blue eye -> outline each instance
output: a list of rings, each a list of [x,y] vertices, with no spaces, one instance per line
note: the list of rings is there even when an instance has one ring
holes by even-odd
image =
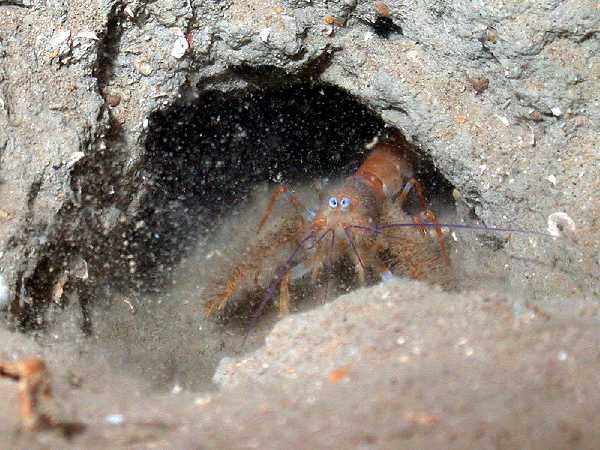
[[[336,197],[330,197],[328,203],[331,208],[337,208],[338,203]]]
[[[345,209],[349,207],[351,202],[349,198],[345,197],[344,196],[341,200],[340,204],[343,209]]]

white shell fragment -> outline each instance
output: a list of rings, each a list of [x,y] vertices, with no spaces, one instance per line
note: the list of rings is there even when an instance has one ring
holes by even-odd
[[[567,229],[573,233],[576,229],[576,225],[572,218],[563,212],[555,212],[550,215],[547,220],[548,225],[547,229],[548,233],[555,237],[560,237],[561,232],[558,225],[560,224]]]
[[[4,276],[0,273],[0,310],[4,310],[8,307],[10,298],[10,292],[5,280]]]
[[[71,32],[67,30],[65,31],[58,31],[54,33],[48,42],[47,49],[50,53],[50,58],[59,58],[62,62],[64,58],[68,58],[68,56],[72,51],[71,47],[72,43],[71,36]]]
[[[556,117],[560,117],[562,114],[561,108],[557,106],[551,109],[552,114]]]
[[[496,118],[505,126],[508,127],[510,126],[510,122],[508,118],[507,117],[496,114],[495,113]]]
[[[152,74],[153,70],[152,66],[147,62],[144,60],[138,60],[134,62],[134,66],[136,69],[141,75],[148,76]]]
[[[121,414],[112,414],[105,416],[104,421],[109,424],[112,425],[120,425],[124,423],[125,419],[123,415]]]
[[[69,270],[69,274],[77,278],[84,280],[88,279],[89,275],[88,266],[87,262],[80,256],[76,255],[71,258]]]
[[[127,5],[126,7],[125,5],[124,11],[131,19],[135,18],[135,14],[132,8],[131,9],[131,5]]]
[[[268,42],[271,31],[271,29],[269,28],[265,28],[260,31],[259,36],[261,40],[263,43],[267,43]]]
[[[77,38],[95,40],[99,40],[98,36],[92,31],[80,31],[75,37]]]
[[[175,35],[176,35],[176,39],[171,50],[171,54],[174,58],[178,59],[182,58],[189,47],[188,42],[182,30],[178,28],[172,30]]]
[[[556,186],[557,182],[557,178],[553,175],[549,175],[549,176],[545,178],[554,186]]]
[[[67,31],[61,31],[54,33],[51,39],[50,40],[49,45],[51,49],[58,49],[62,46],[61,45],[67,42],[71,35],[71,33],[68,29]]]

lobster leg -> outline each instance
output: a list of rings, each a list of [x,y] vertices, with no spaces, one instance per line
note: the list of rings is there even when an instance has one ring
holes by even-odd
[[[282,194],[287,193],[290,201],[298,213],[302,216],[301,212],[305,210],[304,206],[297,197],[293,194],[291,194],[288,187],[284,185],[278,185],[273,191],[267,207],[260,221],[257,229],[257,233],[259,233],[269,218],[272,213],[276,203]]]
[[[325,248],[325,245],[321,245],[316,247],[312,261],[311,280],[312,284],[316,284],[320,276],[326,260],[327,258],[327,252]]]
[[[390,267],[393,275],[404,276],[418,280],[422,280],[442,285],[447,288],[451,288],[455,285],[456,277],[451,265],[444,263],[444,257],[442,253],[442,249],[436,239],[429,235],[421,232],[415,227],[400,228],[386,230],[379,234],[381,245],[378,256]],[[410,224],[410,217],[392,202],[385,203],[381,218],[382,224]],[[433,228],[429,222],[427,228]]]
[[[49,426],[51,422],[49,417],[39,411],[39,407],[40,399],[45,400],[51,398],[51,392],[46,365],[40,358],[31,358],[13,362],[4,362],[0,361],[0,376],[15,379],[18,383],[20,403],[20,411],[23,427],[28,430],[33,430],[43,428]]]
[[[283,246],[291,244],[296,240],[298,232],[302,229],[302,220],[289,220],[282,223],[278,228],[247,251],[240,259],[241,263],[234,266],[225,280],[217,280],[218,290],[205,305],[205,316],[211,316],[223,312],[227,304],[235,294],[246,281],[248,275],[253,273],[257,274],[263,266],[267,258],[277,251]],[[256,275],[253,281],[258,282]]]
[[[245,279],[246,271],[241,267],[235,267],[226,282],[225,287],[214,297],[206,303],[204,311],[206,316],[211,316],[218,312],[223,311],[227,303],[234,294],[239,284]]]
[[[289,271],[283,277],[279,288],[280,292],[279,293],[279,316],[281,317],[289,314],[290,309],[289,305],[290,301],[289,288],[289,280],[290,276]]]
[[[450,265],[450,261],[448,253],[446,247],[444,234],[440,226],[436,226],[435,229],[441,254],[445,264],[449,266]],[[427,222],[431,223],[435,225],[439,225],[436,215],[430,210],[426,210],[421,213],[419,217],[413,218],[416,224],[421,224]]]
[[[413,189],[415,191],[422,211],[419,217],[414,218],[415,223],[418,224],[428,222],[435,225],[439,224],[436,214],[428,208],[426,203],[422,185],[417,179],[413,177],[406,183],[398,199],[399,205],[401,208],[403,206],[409,193]],[[445,243],[444,235],[440,226],[436,226],[435,229],[442,256],[445,264],[450,265],[450,261]]]
[[[374,246],[375,251],[371,251],[370,265],[376,270],[379,275],[382,282],[386,282],[391,280],[394,276],[392,272],[385,261],[380,257],[381,253],[386,247],[385,243],[380,236],[378,237]]]

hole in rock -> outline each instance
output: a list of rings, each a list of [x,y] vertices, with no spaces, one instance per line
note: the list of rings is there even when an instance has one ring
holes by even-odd
[[[350,95],[332,86],[304,83],[295,83],[281,87],[250,91],[205,92],[190,105],[175,105],[150,116],[144,157],[141,164],[139,189],[142,195],[139,209],[125,221],[130,227],[113,242],[120,254],[112,257],[125,262],[125,268],[113,282],[109,300],[91,299],[94,341],[117,367],[142,377],[155,388],[168,389],[178,385],[198,389],[208,386],[216,366],[222,357],[240,351],[245,329],[245,322],[222,323],[204,318],[203,307],[212,282],[251,242],[273,187],[279,183],[301,187],[313,201],[319,197],[313,183],[345,177],[353,173],[370,152],[364,145],[388,131],[381,119]],[[452,208],[451,187],[427,160],[420,160],[416,169],[436,210],[446,207]],[[245,350],[258,346],[275,315],[271,314],[252,328]],[[293,306],[300,309],[316,303],[313,299]],[[279,212],[277,208],[273,212],[275,222]]]
[[[160,351],[169,356],[167,372],[184,384],[195,385],[194,377],[211,377],[215,365],[224,354],[240,351],[245,322],[218,324],[203,317],[203,307],[211,288],[211,281],[235,263],[243,264],[243,249],[253,244],[257,226],[274,186],[282,182],[292,187],[304,186],[311,208],[319,196],[312,182],[344,177],[353,173],[369,153],[364,145],[386,132],[384,123],[366,107],[344,92],[334,87],[307,83],[247,92],[206,92],[191,105],[173,107],[156,113],[150,118],[144,172],[148,192],[144,207],[137,217],[144,222],[134,246],[141,250],[137,260],[137,275],[143,277],[143,286],[157,292],[138,302],[146,318],[144,327],[153,322],[161,335]],[[451,186],[425,161],[420,161],[418,169],[431,197],[450,205]],[[252,331],[246,350],[258,344],[266,326],[264,322]],[[272,220],[277,223],[279,210],[276,206]]]

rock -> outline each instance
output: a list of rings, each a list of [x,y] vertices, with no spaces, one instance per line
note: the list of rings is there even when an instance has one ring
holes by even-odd
[[[469,259],[475,271],[500,271],[504,284],[533,303],[548,297],[587,299],[598,298],[600,186],[598,146],[600,85],[597,74],[600,19],[596,1],[493,2],[388,0],[384,2],[268,1],[217,1],[95,2],[50,2],[43,9],[28,1],[0,6],[0,193],[4,214],[0,218],[1,306],[10,301],[8,318],[24,326],[43,326],[50,305],[50,289],[74,260],[80,274],[64,284],[65,299],[71,284],[87,290],[80,300],[84,308],[107,301],[106,289],[158,289],[132,276],[130,266],[154,282],[179,267],[161,256],[165,252],[178,261],[214,223],[183,187],[177,197],[168,197],[168,187],[185,171],[210,166],[210,177],[195,180],[198,185],[215,186],[227,179],[226,157],[239,156],[253,138],[234,128],[225,139],[196,148],[168,148],[159,159],[171,170],[162,178],[153,176],[148,147],[158,112],[188,107],[217,109],[218,103],[197,104],[197,99],[238,99],[247,94],[270,92],[301,81],[317,86],[334,86],[405,136],[457,192],[459,220],[538,231],[560,232],[559,224],[576,230],[553,242],[514,232],[509,240],[495,235],[483,248],[475,233],[457,233],[457,249],[477,255]],[[243,389],[244,383],[264,384],[279,392],[294,374],[305,384],[294,389],[305,394],[300,412],[310,410],[310,376],[327,386],[330,371],[337,387],[350,386],[354,376],[368,392],[368,363],[346,368],[356,359],[369,358],[368,346],[376,346],[372,357],[394,356],[390,365],[369,361],[390,376],[373,390],[373,409],[393,384],[393,374],[434,347],[398,351],[398,334],[387,311],[414,315],[421,327],[442,327],[436,308],[451,314],[442,294],[406,285],[425,297],[429,309],[389,307],[380,299],[368,305],[360,296],[381,295],[379,288],[324,307],[318,314],[284,319],[266,343],[280,358],[259,353],[242,360],[223,362],[215,380],[225,388]],[[450,367],[458,371],[488,350],[509,363],[509,352],[499,348],[516,340],[497,327],[497,340],[487,337],[477,349],[475,332],[468,335],[468,343],[458,345],[459,331],[451,329],[457,341],[449,344],[439,332],[430,344],[455,353]],[[395,435],[400,441],[439,424],[433,417],[451,418],[452,405],[445,402],[436,414],[433,396],[428,411],[402,411],[405,427]],[[572,363],[570,348],[554,348],[544,340],[549,362],[509,371],[519,381]],[[250,170],[252,157],[272,161],[285,155],[281,134],[271,133],[259,155],[241,154],[240,183],[259,176]],[[340,409],[317,417],[355,419],[360,401],[340,402],[331,385],[317,403],[325,410],[330,397]],[[344,165],[348,154],[337,152],[332,132],[322,134],[321,144]],[[233,183],[222,205],[236,208],[243,197]],[[289,117],[277,126],[281,131],[303,126],[299,117]],[[369,444],[374,437],[362,435],[346,441],[349,447]],[[505,418],[507,428],[527,427],[518,414]],[[482,384],[498,370],[490,362],[477,378]],[[464,300],[463,314],[480,307],[475,295]],[[427,388],[417,391],[406,377],[401,384],[416,400]],[[193,117],[182,120],[190,137],[199,125]],[[471,424],[472,435],[484,435],[490,424]],[[345,329],[343,312],[348,312],[353,327],[364,334]],[[296,167],[296,174],[311,183],[313,174]],[[226,118],[207,114],[206,123],[222,123]],[[443,441],[429,442],[429,449],[451,441],[450,430]],[[496,312],[509,315],[521,309],[510,305]],[[494,428],[496,446],[508,432]],[[409,321],[401,321],[406,330],[420,334]],[[549,189],[548,173],[561,182]],[[181,238],[182,230],[194,225],[199,228]],[[454,315],[455,322],[468,329],[469,323]],[[337,345],[332,329],[346,340]],[[328,17],[330,30],[323,35],[324,18]],[[278,179],[276,169],[263,179]],[[565,345],[578,346],[579,341],[566,339]],[[538,423],[545,437],[553,434]],[[311,344],[324,353],[310,353]],[[293,348],[299,340],[308,348]],[[561,371],[560,383],[570,383]],[[569,357],[554,359],[563,350]],[[206,203],[218,201],[206,194]],[[413,378],[427,376],[416,370]]]

